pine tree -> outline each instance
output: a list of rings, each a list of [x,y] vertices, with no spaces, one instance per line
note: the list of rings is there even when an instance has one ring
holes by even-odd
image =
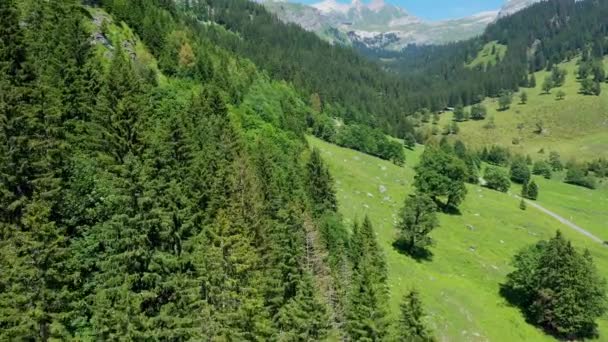
[[[305,274],[298,285],[296,296],[291,299],[280,311],[277,319],[280,332],[278,339],[286,341],[318,341],[326,338],[330,327],[329,322],[329,317],[327,313],[327,309],[317,296],[312,277],[308,274]]]
[[[400,305],[400,315],[398,325],[399,341],[433,341],[435,340],[423,321],[424,316],[425,316],[419,294],[416,290],[412,290],[405,295]]]
[[[527,187],[526,198],[528,198],[532,200],[536,200],[538,197],[539,189],[537,184],[533,181],[531,181]]]
[[[366,217],[362,226],[355,225],[352,239],[352,243],[353,280],[348,296],[346,329],[351,339],[359,341],[380,341],[385,337],[387,330],[387,323],[385,308],[388,291],[386,284],[387,275],[384,257],[376,241],[375,234],[371,225],[371,221]]]
[[[142,136],[143,128],[143,119],[145,110],[144,93],[141,81],[135,72],[130,60],[125,56],[123,51],[119,46],[114,53],[111,65],[100,92],[98,100],[98,106],[94,120],[99,134],[96,143],[100,152],[104,151],[118,164],[124,163],[128,155],[140,156],[143,151],[143,140]]]
[[[337,211],[337,202],[333,186],[333,179],[330,174],[328,169],[324,164],[319,150],[315,148],[312,152],[307,165],[308,191],[310,195],[314,208],[316,214],[319,215],[325,211]]]
[[[508,275],[505,287],[517,296],[517,304],[521,306],[530,321],[545,329],[560,338],[575,339],[591,337],[596,334],[597,326],[595,320],[608,310],[608,301],[606,295],[605,280],[600,277],[589,252],[579,253],[563,236],[559,230],[554,237],[548,241],[542,241],[523,250],[515,256],[513,263],[516,270]]]
[[[0,260],[1,268],[9,271],[0,280],[0,325],[4,327],[0,332],[0,338],[9,340],[20,339],[45,340],[52,338],[66,338],[64,322],[62,316],[68,295],[62,275],[67,257],[65,229],[58,222],[58,203],[63,185],[62,172],[62,162],[65,158],[62,124],[60,120],[60,110],[54,92],[33,62],[26,40],[26,34],[21,26],[15,4],[11,1],[1,1],[0,6],[0,19],[4,23],[0,29],[0,145],[0,246]]]

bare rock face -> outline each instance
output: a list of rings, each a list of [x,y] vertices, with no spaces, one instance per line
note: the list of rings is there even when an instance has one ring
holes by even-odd
[[[533,4],[543,0],[509,0],[503,7],[500,11],[497,18],[499,19],[513,14],[520,11]]]

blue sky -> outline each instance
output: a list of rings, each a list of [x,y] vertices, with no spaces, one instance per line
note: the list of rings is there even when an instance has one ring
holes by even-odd
[[[410,13],[424,19],[431,20],[438,20],[462,17],[484,11],[499,9],[506,0],[384,0],[388,3],[392,3],[405,9]],[[291,1],[312,4],[323,0],[289,0]],[[351,2],[347,0],[337,0],[341,2]],[[362,0],[366,3],[371,0]]]

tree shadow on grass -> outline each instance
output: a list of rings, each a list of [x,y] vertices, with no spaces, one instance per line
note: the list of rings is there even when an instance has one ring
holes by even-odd
[[[429,250],[425,248],[415,247],[411,247],[405,242],[401,240],[396,240],[392,245],[395,250],[399,253],[410,257],[419,263],[424,262],[428,262],[432,261],[433,257],[433,253]]]
[[[434,201],[438,208],[440,212],[448,215],[457,216],[462,216],[462,214],[460,210],[456,207],[450,204],[447,204],[438,199],[434,199]]]

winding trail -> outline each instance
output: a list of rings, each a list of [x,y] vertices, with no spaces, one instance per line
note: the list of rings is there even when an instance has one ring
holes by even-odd
[[[603,240],[581,227],[559,215],[551,211],[532,201],[525,200],[526,204],[527,204],[554,218],[563,224],[584,235],[596,242],[603,244],[605,240]]]

